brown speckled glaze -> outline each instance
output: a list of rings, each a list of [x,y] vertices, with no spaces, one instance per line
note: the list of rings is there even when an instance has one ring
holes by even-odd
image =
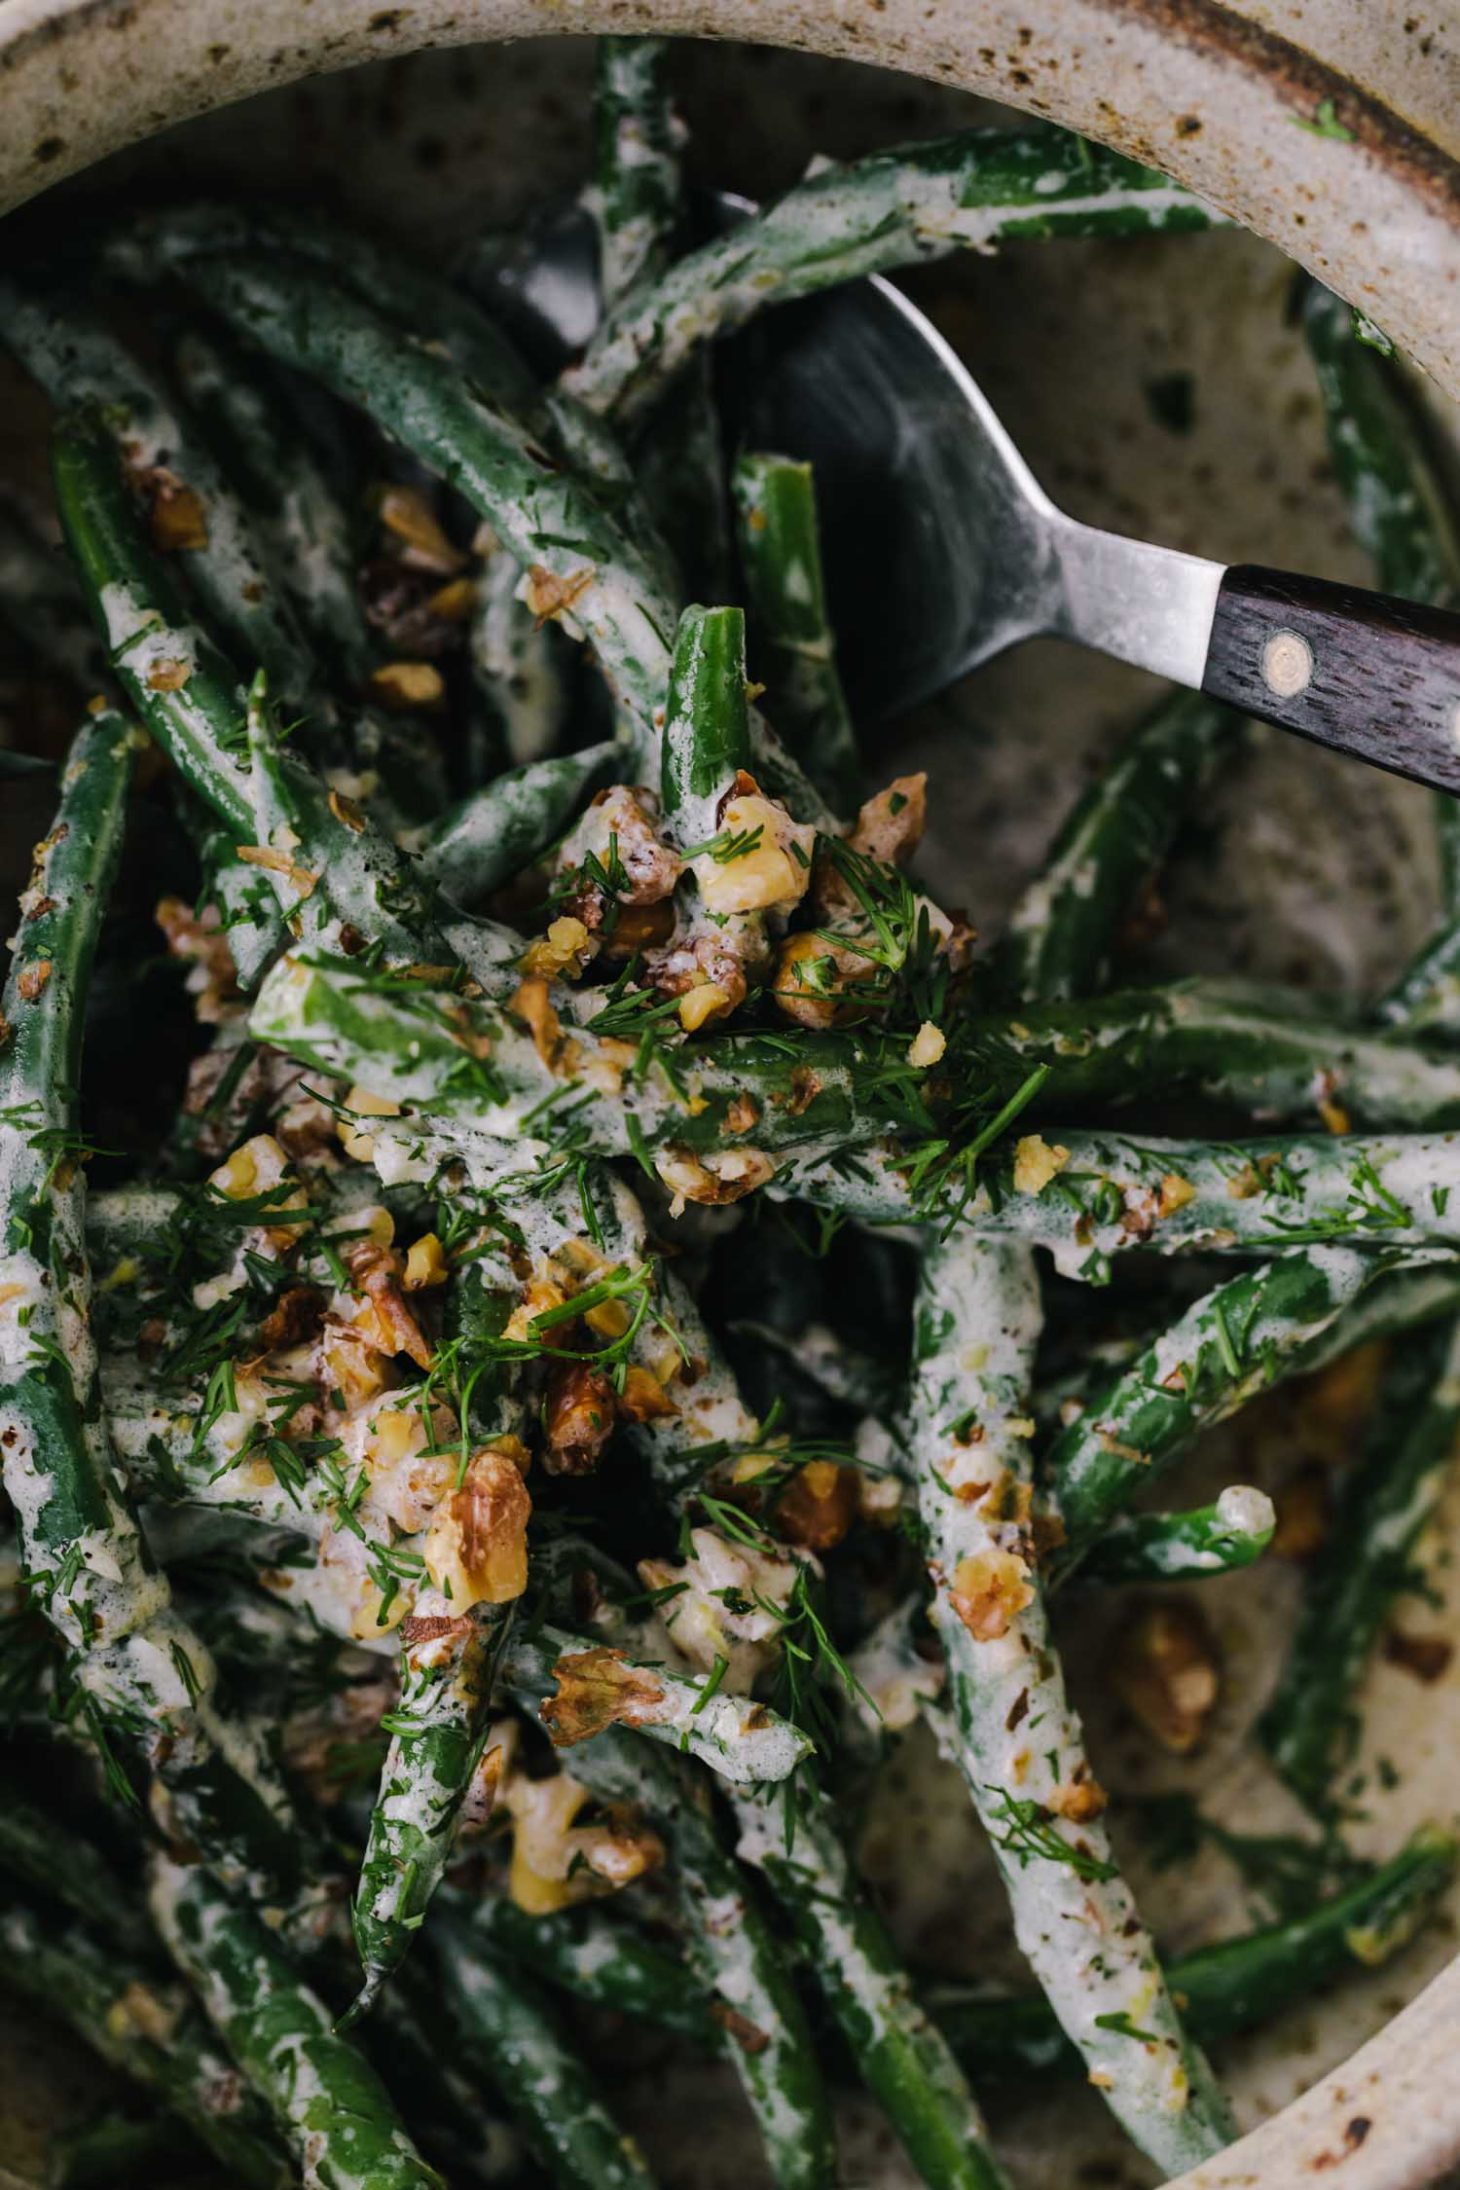
[[[845,154],[969,119],[972,90],[1051,116],[1162,164],[1343,289],[1460,394],[1460,7],[1418,0],[1018,0],[460,0],[0,0],[0,204],[13,205],[168,125],[273,89],[278,98],[146,146],[107,171],[108,191],[132,172],[320,188],[388,233],[424,233],[435,252],[575,179],[582,156],[589,31],[654,27],[847,56],[902,77],[742,49],[684,56],[683,92],[714,178],[760,193],[789,183],[812,149]],[[1230,234],[1143,246],[1031,247],[921,275],[913,287],[978,370],[1051,489],[1079,515],[1227,559],[1247,555],[1362,579],[1329,479],[1302,345],[1281,320],[1286,268],[1248,237]],[[1382,982],[1424,932],[1435,896],[1424,796],[1274,737],[1212,805],[1201,850],[1180,862],[1152,968],[1246,969],[1358,996]],[[1397,1966],[1229,2051],[1246,2138],[1184,2190],[1434,2190],[1460,2163],[1460,2087],[1448,2063],[1460,2033],[1460,1975],[1438,1935]],[[1149,689],[1130,673],[1048,644],[1001,661],[903,728],[901,750],[951,788],[928,857],[941,891],[992,925],[1034,863],[1066,797]],[[909,1947],[961,1970],[1011,1975],[996,1890],[963,1811],[916,1740],[901,1754],[872,1818],[865,1855]],[[1290,1568],[1207,1586],[1202,1598],[1229,1666],[1229,1698],[1198,1770],[1201,1798],[1228,1823],[1275,1830],[1291,1822],[1245,1744],[1296,1590]],[[1453,1816],[1460,1718],[1460,1660],[1433,1690],[1381,1664],[1366,1696],[1373,1758],[1397,1757],[1406,1776],[1360,1845],[1389,1847],[1423,1815]],[[1150,2181],[1081,2090],[989,2097],[1021,2190],[1136,2190]],[[715,2190],[756,2180],[750,2141],[714,2071],[689,2067],[675,2104],[685,2126],[665,2159],[665,2180]],[[1242,1901],[1210,1866],[1151,1876],[1135,1846],[1124,1852],[1163,1933],[1176,1947],[1242,1923]],[[1237,1425],[1173,1484],[1173,1502],[1193,1502],[1234,1478],[1269,1483],[1293,1462],[1293,1426],[1283,1415]],[[1171,1783],[1098,1691],[1106,1609],[1079,1609],[1086,1709],[1105,1775],[1122,1795]],[[895,2190],[911,2180],[869,2108],[845,2111],[849,2181]],[[1430,1576],[1448,1605],[1422,1619],[1460,1636],[1460,1492],[1436,1530]],[[1143,404],[1141,381],[1173,369],[1193,371],[1200,401],[1193,433],[1175,440]],[[623,2077],[624,2119],[644,2128],[663,2111],[662,2074],[651,2059]],[[0,472],[39,422],[5,390]],[[570,43],[411,58],[417,50],[550,34]],[[1347,140],[1301,128],[1328,100]],[[299,81],[373,60],[387,64],[326,85]],[[0,2118],[15,2113],[0,2059]]]

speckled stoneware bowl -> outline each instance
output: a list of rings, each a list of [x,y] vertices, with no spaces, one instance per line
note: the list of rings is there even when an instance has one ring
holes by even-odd
[[[1079,516],[1206,554],[1365,577],[1327,470],[1312,376],[1283,309],[1292,253],[1363,305],[1454,395],[1460,383],[1460,9],[1421,0],[1048,0],[460,0],[0,0],[0,204],[13,205],[70,177],[58,202],[142,177],[307,188],[432,256],[581,178],[593,30],[649,28],[757,42],[684,48],[680,84],[702,178],[762,196],[793,181],[813,153],[845,154],[958,125],[983,111],[978,93],[1051,115],[1169,168],[1256,231],[1133,243],[1027,245],[921,274],[911,286],[980,375],[1047,486]],[[1361,999],[1423,938],[1436,901],[1426,796],[1272,734],[1214,798],[1173,873],[1157,967],[1270,973]],[[1460,1966],[1449,1968],[1454,1923],[1442,1922],[1398,1961],[1221,2053],[1247,2137],[1186,2180],[1189,2190],[1331,2182],[1340,2190],[1412,2190],[1460,2179]],[[1080,784],[1148,694],[1138,675],[1047,643],[1006,658],[897,729],[898,762],[935,772],[929,880],[994,927]],[[1203,1590],[1225,1661],[1224,1699],[1202,1755],[1176,1769],[1111,1708],[1099,1668],[1111,1607],[1080,1608],[1070,1655],[1101,1773],[1119,1798],[1185,1784],[1225,1823],[1281,1831],[1294,1817],[1245,1738],[1276,1668],[1297,1588],[1296,1572],[1273,1562]],[[910,1954],[946,1972],[1017,1976],[1001,1895],[960,1790],[914,1736],[889,1770],[862,1852]],[[1365,1699],[1368,1774],[1384,1759],[1398,1780],[1357,1836],[1365,1852],[1392,1849],[1414,1824],[1460,1810],[1460,1660],[1427,1687],[1396,1662],[1377,1666]],[[667,2091],[651,2052],[611,2063],[617,2098],[671,2190],[746,2190],[760,2175],[735,2093],[711,2068],[689,2070]],[[991,2094],[996,2135],[1027,2190],[1134,2190],[1151,2176],[1080,2087]],[[47,2128],[92,2085],[91,2070],[29,2026],[0,2033],[0,2182],[40,2180]],[[1135,1841],[1121,1849],[1159,1934],[1177,1951],[1243,1925],[1249,1911],[1219,1858],[1153,1873]],[[1237,1478],[1274,1485],[1305,1458],[1300,1414],[1255,1408],[1192,1458],[1172,1503]],[[1404,1609],[1407,1629],[1460,1638],[1460,1486],[1426,1547],[1434,1597]],[[853,2100],[843,2119],[847,2184],[897,2190],[911,2181],[882,2124]],[[0,394],[0,469],[36,463],[38,410],[8,380]],[[1193,376],[1192,429],[1173,432],[1146,391],[1172,372]],[[1326,99],[1349,136],[1342,142],[1304,129]]]

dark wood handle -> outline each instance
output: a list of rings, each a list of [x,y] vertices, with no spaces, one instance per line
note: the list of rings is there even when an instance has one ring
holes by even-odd
[[[1221,583],[1203,678],[1203,690],[1242,711],[1436,788],[1460,794],[1460,616],[1351,587],[1249,566],[1228,568]]]

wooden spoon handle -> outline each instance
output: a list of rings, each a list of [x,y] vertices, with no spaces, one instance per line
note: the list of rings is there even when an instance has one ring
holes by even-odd
[[[1460,794],[1460,615],[1347,586],[1252,566],[1233,566],[1222,576],[1202,680],[1204,692],[1247,713],[1436,788]]]

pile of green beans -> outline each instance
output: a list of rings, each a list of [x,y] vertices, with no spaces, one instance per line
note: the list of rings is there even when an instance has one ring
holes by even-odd
[[[0,1984],[56,2013],[137,2095],[70,2144],[69,2179],[207,2157],[249,2190],[409,2190],[547,2179],[563,2190],[653,2190],[657,2155],[620,2121],[612,2015],[735,2081],[777,2190],[832,2190],[839,2082],[859,2082],[929,2186],[1005,2190],[982,2085],[1081,2065],[1133,2142],[1168,2176],[1215,2155],[1235,2122],[1204,2048],[1397,1951],[1450,1891],[1456,1844],[1432,1827],[1367,1868],[1341,1853],[1364,1678],[1443,1489],[1460,1409],[1460,1066],[1447,1046],[1460,944],[1455,813],[1442,806],[1443,928],[1368,1018],[1212,979],[1141,985],[1123,930],[1216,768],[1242,766],[1241,726],[1191,695],[1163,701],[1068,812],[989,954],[908,876],[928,801],[921,776],[879,785],[838,673],[811,468],[778,451],[724,446],[712,346],[761,310],[844,281],[1018,238],[1179,234],[1219,217],[1160,175],[1044,124],[985,130],[825,168],[726,236],[692,249],[664,42],[603,40],[586,210],[597,238],[602,320],[584,355],[544,387],[471,295],[342,227],[247,202],[153,206],[94,231],[84,266],[6,274],[0,340],[50,400],[58,558],[35,511],[0,502],[0,621],[79,721],[21,906],[0,1013],[0,1458],[7,1508],[0,1633]],[[1059,1649],[1068,1595],[1241,1576],[1281,1541],[1282,1483],[1238,1484],[1168,1512],[1151,1495],[1201,1436],[1283,1381],[1355,1372],[1377,1346],[1389,1357],[1257,1738],[1311,1815],[1337,1889],[1166,1964],[1121,1872]],[[856,1831],[869,1772],[918,1717],[964,1780],[1038,1991],[921,1982],[861,1873]],[[1396,368],[1314,287],[1303,302],[1340,480],[1390,590],[1444,599],[1459,571],[1452,517]],[[96,1147],[121,1091],[99,1044],[134,975],[136,921],[153,901],[197,1027],[149,1076],[146,1132]],[[1113,1344],[1092,1293],[1142,1252],[1207,1254],[1176,1315],[1134,1290]],[[1190,1096],[1232,1121],[1222,1139],[1172,1134]]]

